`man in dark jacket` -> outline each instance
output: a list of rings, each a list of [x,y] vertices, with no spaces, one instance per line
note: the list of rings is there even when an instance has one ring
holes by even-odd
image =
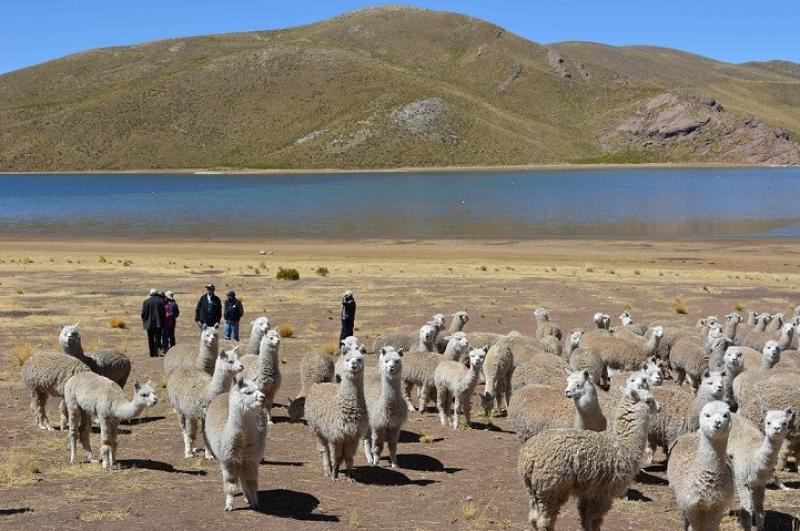
[[[348,337],[353,335],[354,329],[354,324],[356,308],[356,303],[354,299],[352,291],[348,290],[343,294],[342,302],[340,342],[341,341]]]
[[[238,342],[239,340],[239,326],[240,320],[244,313],[243,304],[237,299],[234,291],[229,291],[227,294],[227,298],[224,304],[224,317],[225,321],[224,332],[224,338],[229,340],[232,338]]]
[[[179,308],[176,301],[174,299],[174,295],[172,291],[167,291],[165,295],[165,320],[162,335],[162,351],[165,353],[176,344],[175,335],[176,320],[180,314]]]
[[[157,357],[159,353],[159,348],[161,343],[162,331],[166,318],[165,314],[164,299],[159,296],[156,289],[151,289],[148,298],[143,302],[141,316],[143,328],[147,330],[149,353],[150,357]]]
[[[195,320],[201,330],[206,326],[213,327],[220,323],[222,316],[222,304],[219,298],[215,294],[215,287],[213,284],[205,285],[207,293],[200,297],[196,307]]]

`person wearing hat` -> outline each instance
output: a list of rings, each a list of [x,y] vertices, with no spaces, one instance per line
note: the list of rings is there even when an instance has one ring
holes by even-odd
[[[224,332],[224,338],[229,340],[233,339],[238,342],[239,340],[239,327],[240,321],[244,313],[243,305],[236,297],[235,292],[231,290],[227,294],[227,298],[224,304],[224,317],[225,321]]]
[[[175,334],[176,320],[180,313],[177,303],[174,299],[174,293],[168,290],[165,294],[165,321],[162,333],[161,343],[162,347],[162,351],[164,354],[172,347],[176,345]]]
[[[341,319],[341,326],[340,341],[341,341],[348,337],[353,335],[356,307],[356,303],[354,299],[352,291],[348,290],[344,292],[341,303],[342,304]]]
[[[219,298],[215,294],[215,287],[212,283],[205,286],[207,291],[199,300],[196,307],[195,317],[195,321],[201,330],[206,326],[216,326],[220,323],[222,316],[222,304]]]
[[[162,328],[165,322],[165,314],[164,299],[160,297],[156,289],[151,289],[149,293],[149,297],[143,302],[141,316],[143,327],[147,332],[149,352],[150,357],[158,357],[161,343],[162,333]]]

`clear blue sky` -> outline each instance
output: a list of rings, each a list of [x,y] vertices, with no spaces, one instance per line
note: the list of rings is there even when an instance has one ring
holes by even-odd
[[[490,21],[537,42],[549,43],[567,40],[586,40],[616,45],[649,44],[681,49],[731,62],[753,60],[784,59],[800,63],[800,0],[414,0],[403,3],[436,9],[460,12]],[[0,72],[6,72],[86,49],[114,45],[131,44],[165,38],[216,33],[288,27],[311,22],[378,3],[358,0],[325,1],[295,0],[288,2],[259,0],[0,0]]]

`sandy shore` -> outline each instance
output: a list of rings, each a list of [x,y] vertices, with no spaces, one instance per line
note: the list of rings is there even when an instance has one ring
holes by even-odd
[[[285,411],[278,405],[267,443],[267,459],[261,466],[260,496],[264,510],[225,513],[218,464],[183,457],[178,421],[167,400],[162,359],[148,357],[138,314],[149,287],[173,290],[182,309],[177,332],[179,343],[195,342],[197,331],[191,322],[194,304],[209,280],[222,292],[233,288],[244,302],[246,321],[266,313],[275,325],[292,324],[295,333],[281,342],[283,383],[277,399],[280,405],[299,390],[299,362],[303,355],[337,340],[340,294],[353,288],[358,302],[357,333],[368,345],[376,334],[398,327],[414,329],[437,312],[469,311],[469,330],[533,333],[532,309],[545,305],[563,330],[591,327],[591,314],[601,310],[615,316],[627,308],[639,322],[692,325],[701,316],[726,314],[735,308],[787,313],[800,302],[800,254],[798,242],[488,241],[403,241],[135,240],[1,238],[0,245],[0,415],[0,529],[45,529],[62,522],[64,528],[154,526],[177,528],[286,526],[292,529],[524,529],[528,500],[515,472],[518,442],[506,418],[477,417],[478,429],[456,432],[441,427],[434,413],[412,415],[401,438],[399,470],[368,468],[361,452],[355,457],[360,477],[354,485],[322,478],[318,454],[307,427],[285,422]],[[65,434],[36,430],[28,407],[31,396],[19,381],[19,358],[40,350],[56,350],[59,323],[78,321],[86,350],[109,344],[124,349],[133,362],[132,379],[153,380],[162,401],[145,415],[144,423],[124,426],[119,438],[122,469],[106,474],[93,464],[68,465]],[[607,528],[681,529],[680,517],[661,465],[649,467],[605,518]],[[785,476],[793,491],[767,491],[768,529],[792,529],[792,518],[800,513],[796,472]],[[567,503],[559,521],[565,529],[578,526],[574,503]],[[275,280],[278,267],[295,267],[302,277],[296,282]],[[49,400],[50,419],[58,419],[57,400]],[[686,307],[686,315],[674,311],[676,298]],[[125,323],[124,329],[110,327],[112,318]],[[327,277],[316,274],[318,267],[328,268]],[[92,434],[92,444],[98,449],[98,435]]]

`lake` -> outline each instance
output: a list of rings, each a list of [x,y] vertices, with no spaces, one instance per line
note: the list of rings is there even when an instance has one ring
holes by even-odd
[[[0,174],[0,235],[35,235],[109,237],[156,237],[371,238],[490,238],[513,239],[540,238],[767,238],[800,237],[800,168],[619,168],[500,171],[401,172],[302,174]]]

